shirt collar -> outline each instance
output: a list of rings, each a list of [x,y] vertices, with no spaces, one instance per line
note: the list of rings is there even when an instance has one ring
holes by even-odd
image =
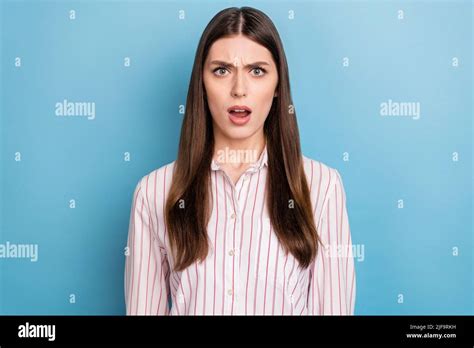
[[[267,144],[265,144],[264,148],[258,160],[249,167],[246,171],[250,171],[255,172],[261,169],[265,166],[268,166],[268,161]],[[215,171],[220,169],[219,163],[212,159],[211,166],[211,170]]]

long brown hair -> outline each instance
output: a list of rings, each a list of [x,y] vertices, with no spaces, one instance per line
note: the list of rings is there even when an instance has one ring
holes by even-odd
[[[249,7],[233,7],[222,10],[215,15],[204,30],[197,48],[187,96],[185,113],[180,136],[179,149],[165,210],[165,219],[175,260],[175,270],[182,271],[197,260],[204,260],[208,253],[208,243],[207,226],[212,210],[212,202],[210,171],[214,148],[212,119],[208,105],[203,82],[203,66],[211,46],[217,39],[241,34],[262,45],[270,51],[277,66],[279,78],[277,92],[264,125],[268,156],[267,205],[272,226],[285,251],[293,254],[303,268],[308,267],[317,253],[319,239],[313,217],[309,191],[303,165],[297,122],[290,91],[288,67],[283,47],[278,33],[270,18],[259,10]]]

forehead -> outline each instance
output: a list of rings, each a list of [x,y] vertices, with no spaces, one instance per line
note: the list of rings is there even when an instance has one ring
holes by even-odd
[[[207,59],[209,61],[215,59],[224,60],[229,62],[236,58],[240,58],[246,62],[251,62],[261,60],[265,60],[271,63],[272,61],[272,55],[268,49],[243,35],[221,38],[212,43]]]

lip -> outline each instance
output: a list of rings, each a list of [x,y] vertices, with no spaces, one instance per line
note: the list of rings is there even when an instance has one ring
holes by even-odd
[[[233,113],[228,112],[228,116],[230,121],[235,125],[238,126],[242,126],[246,124],[250,121],[251,115],[251,113],[248,113],[247,116],[241,117],[243,116],[238,116],[231,114]]]
[[[226,110],[229,112],[231,112],[233,110],[237,109],[241,110],[245,110],[251,113],[252,112],[251,108],[245,105],[234,105],[230,107]]]
[[[228,116],[231,122],[235,125],[242,126],[249,122],[250,120],[252,109],[245,105],[235,105],[233,106],[232,106],[227,109],[228,113]],[[241,117],[243,116],[237,116],[232,114],[231,111],[236,109],[240,110],[244,110],[248,112],[247,116]]]

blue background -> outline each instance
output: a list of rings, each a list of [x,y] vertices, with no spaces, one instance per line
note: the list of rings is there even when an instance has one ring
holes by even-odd
[[[212,17],[224,7],[251,5],[271,16],[282,38],[289,64],[292,93],[297,114],[304,154],[338,169],[344,181],[353,244],[364,247],[364,261],[355,261],[357,280],[356,315],[389,314],[474,314],[472,168],[473,71],[473,3],[469,1],[423,1],[389,2],[367,1],[206,1],[97,1],[2,1],[1,6],[0,243],[39,244],[38,262],[27,259],[0,258],[0,314],[125,314],[123,287],[124,255],[133,190],[141,177],[176,158],[182,116],[178,106],[184,105],[195,52],[202,31]],[[96,119],[55,116],[55,104],[64,100],[96,102]],[[389,100],[421,103],[421,118],[380,116],[380,104]],[[21,57],[21,67],[15,67],[15,57]],[[124,57],[130,57],[131,66],[124,66]],[[185,19],[179,19],[179,10],[185,10]],[[71,198],[77,203],[74,209],[69,208]],[[76,18],[71,20],[69,10],[75,10]],[[459,160],[453,162],[453,152],[458,152]],[[404,208],[398,208],[398,200],[403,198]],[[349,58],[349,67],[343,64],[344,56]],[[16,152],[21,153],[21,161],[15,161]],[[130,161],[123,160],[126,152],[130,153]],[[75,303],[70,302],[70,294],[75,294]],[[451,65],[456,56],[460,65]]]

